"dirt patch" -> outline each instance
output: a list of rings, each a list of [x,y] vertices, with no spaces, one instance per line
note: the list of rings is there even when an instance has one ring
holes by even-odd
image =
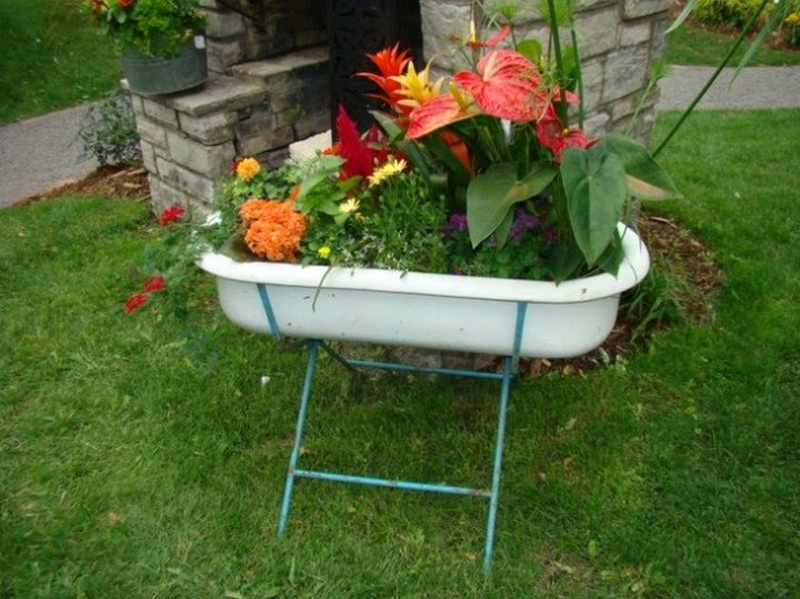
[[[21,201],[15,205],[26,205],[39,200],[70,196],[105,196],[122,199],[128,199],[146,201],[150,199],[150,191],[145,168],[140,166],[130,167],[108,166],[100,167],[82,179],[70,182]]]

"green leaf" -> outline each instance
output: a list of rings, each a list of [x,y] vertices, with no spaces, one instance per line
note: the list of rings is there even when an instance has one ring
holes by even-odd
[[[562,154],[561,173],[567,200],[567,208],[575,241],[583,254],[589,267],[593,266],[611,242],[627,196],[624,163],[617,155],[608,152],[599,144],[587,150],[569,148]]]
[[[517,179],[516,167],[514,163],[505,162],[492,165],[486,172],[475,177],[470,183],[467,190],[467,220],[471,243],[475,247],[492,234],[502,223],[515,203],[528,199],[539,193],[553,180],[557,171],[551,164],[537,163],[523,179]]]
[[[543,54],[543,48],[541,42],[537,39],[531,38],[518,42],[516,46],[516,51],[523,55],[536,65],[539,65]]]
[[[549,253],[546,259],[546,265],[555,282],[559,283],[571,277],[580,267],[582,263],[583,257],[578,247],[572,244],[566,244],[557,239],[552,245]]]
[[[654,160],[646,148],[631,138],[616,134],[607,134],[593,149],[614,154],[622,160],[624,167],[628,192],[631,196],[643,199],[678,199],[682,197],[669,174]]]

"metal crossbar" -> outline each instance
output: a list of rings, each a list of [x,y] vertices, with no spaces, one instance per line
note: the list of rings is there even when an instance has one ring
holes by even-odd
[[[322,340],[312,339],[307,341],[308,358],[296,424],[294,443],[291,453],[277,530],[279,538],[285,536],[295,479],[302,478],[397,489],[478,497],[489,499],[483,566],[484,571],[487,575],[491,568],[498,507],[504,442],[511,383],[516,376],[519,354],[519,345],[524,324],[526,305],[519,302],[514,335],[514,355],[504,357],[502,373],[496,373],[446,368],[428,368],[399,363],[349,359],[338,353]],[[432,483],[387,479],[322,471],[302,469],[298,467],[306,418],[320,349],[347,368],[354,370],[367,368],[496,380],[501,383],[498,418],[491,484],[488,489]],[[266,291],[259,289],[273,334],[280,338],[280,333],[275,322]]]

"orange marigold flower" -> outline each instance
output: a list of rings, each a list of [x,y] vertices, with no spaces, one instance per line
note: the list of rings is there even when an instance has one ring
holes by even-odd
[[[293,201],[267,200],[250,199],[244,203],[240,211],[240,215],[247,228],[244,240],[251,252],[258,256],[270,261],[297,261],[296,253],[306,229],[306,216],[294,210]]]
[[[249,157],[241,160],[236,166],[236,173],[238,177],[244,181],[249,181],[261,172],[261,166],[255,158]]]

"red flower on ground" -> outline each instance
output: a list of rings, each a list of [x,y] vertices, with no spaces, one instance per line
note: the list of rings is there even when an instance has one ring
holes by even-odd
[[[165,209],[161,214],[159,218],[159,222],[161,226],[165,226],[175,221],[180,220],[184,216],[185,212],[183,208],[179,206],[172,206],[172,207]]]
[[[147,278],[144,283],[144,292],[147,293],[155,292],[163,290],[165,287],[165,279],[163,274],[158,274]]]
[[[125,303],[125,309],[126,313],[131,313],[146,304],[147,300],[147,295],[144,293],[137,293],[132,295]]]

